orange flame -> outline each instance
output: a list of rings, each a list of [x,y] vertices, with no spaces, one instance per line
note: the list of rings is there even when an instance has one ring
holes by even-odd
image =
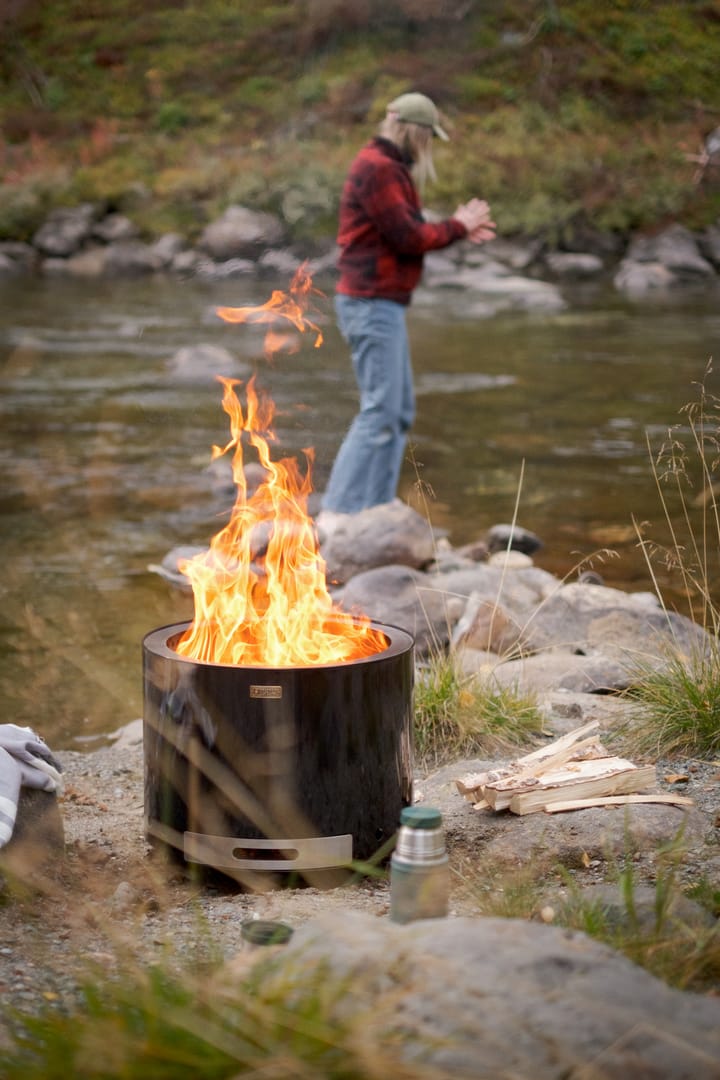
[[[218,377],[224,388],[222,405],[230,420],[232,438],[224,448],[213,447],[214,458],[233,450],[232,466],[237,495],[228,524],[211,541],[209,549],[179,566],[193,585],[195,618],[175,649],[181,656],[198,661],[233,665],[285,667],[333,664],[358,659],[382,651],[388,643],[366,616],[349,616],[332,603],[325,581],[325,563],[319,553],[315,530],[306,508],[311,489],[312,450],[305,450],[307,470],[303,476],[295,457],[272,461],[269,446],[275,437],[271,429],[275,406],[269,397],[257,389],[254,375],[247,384],[245,413],[235,390],[240,381]],[[219,316],[233,322],[272,322],[279,316],[288,319],[300,330],[311,328],[317,332],[316,346],[323,340],[319,329],[304,316],[311,281],[302,269],[291,284],[291,298],[275,291],[268,303],[259,308],[217,308]],[[243,435],[256,452],[266,476],[249,498],[244,468]]]

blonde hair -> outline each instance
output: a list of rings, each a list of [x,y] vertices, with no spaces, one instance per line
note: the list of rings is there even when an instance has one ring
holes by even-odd
[[[388,113],[379,128],[379,134],[393,142],[412,163],[411,170],[414,179],[421,190],[426,184],[437,179],[432,154],[433,131],[430,127],[400,120],[394,113]]]

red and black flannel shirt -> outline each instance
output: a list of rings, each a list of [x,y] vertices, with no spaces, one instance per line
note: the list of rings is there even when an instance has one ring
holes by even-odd
[[[359,152],[350,168],[341,196],[337,241],[341,249],[338,263],[340,275],[336,291],[347,295],[364,298],[381,298],[408,305],[421,276],[424,252],[446,247],[467,234],[461,222],[451,218],[436,225],[423,221],[419,198],[407,164],[395,143],[377,136]]]

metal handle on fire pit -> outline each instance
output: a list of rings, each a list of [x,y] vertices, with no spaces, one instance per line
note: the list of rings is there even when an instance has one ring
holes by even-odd
[[[184,857],[186,861],[207,865],[218,869],[231,868],[264,871],[276,870],[287,871],[330,868],[346,866],[353,860],[353,834],[334,836],[289,839],[264,839],[216,836],[185,831],[184,836]]]

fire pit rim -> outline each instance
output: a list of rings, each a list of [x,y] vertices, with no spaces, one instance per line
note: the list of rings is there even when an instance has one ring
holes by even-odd
[[[370,619],[370,624],[373,629],[382,632],[389,640],[388,645],[383,649],[365,656],[339,662],[302,665],[298,664],[290,665],[228,664],[204,660],[198,660],[183,656],[167,643],[174,636],[179,636],[193,624],[191,619],[158,627],[144,635],[142,642],[143,649],[150,651],[161,657],[190,665],[202,665],[233,670],[260,671],[301,671],[335,669],[345,669],[356,665],[376,662],[393,657],[414,647],[415,641],[413,636],[404,628]]]

